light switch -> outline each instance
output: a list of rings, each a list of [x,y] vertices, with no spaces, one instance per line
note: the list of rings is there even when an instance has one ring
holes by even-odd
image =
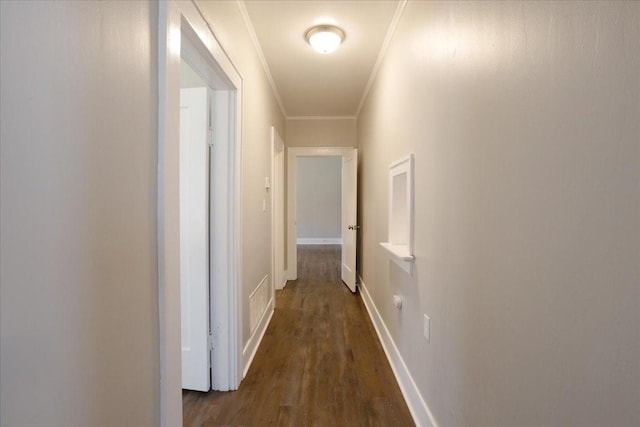
[[[265,177],[265,189],[269,190],[271,186],[270,182],[270,179],[267,175],[267,177]]]
[[[262,207],[263,212],[266,212],[267,204],[266,199],[263,198],[263,202]]]
[[[430,341],[430,318],[425,313],[424,315],[424,320],[423,333],[425,338],[429,343]]]

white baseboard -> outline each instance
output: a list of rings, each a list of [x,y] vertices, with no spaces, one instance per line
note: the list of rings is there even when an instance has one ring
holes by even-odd
[[[391,366],[405,400],[415,423],[419,427],[437,427],[437,424],[428,406],[424,400],[414,380],[384,322],[371,298],[361,277],[359,277],[359,282],[360,294],[374,326],[388,360]]]
[[[288,272],[289,271],[285,270],[283,276],[284,278],[281,289],[284,289],[286,287],[288,279]]]
[[[297,238],[297,245],[332,245],[337,244],[342,245],[342,238]]]
[[[274,313],[274,298],[272,297],[266,307],[257,326],[248,341],[243,350],[243,361],[244,367],[243,374],[243,378],[245,377],[249,369],[269,324]]]

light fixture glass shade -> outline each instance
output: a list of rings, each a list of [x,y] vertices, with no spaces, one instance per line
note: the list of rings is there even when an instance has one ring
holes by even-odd
[[[342,42],[344,38],[344,32],[340,29],[334,26],[322,25],[323,26],[318,26],[311,29],[306,33],[306,38],[309,44],[317,51],[322,54],[327,54],[336,50]]]

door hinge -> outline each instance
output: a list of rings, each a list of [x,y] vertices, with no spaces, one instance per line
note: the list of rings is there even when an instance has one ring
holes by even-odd
[[[214,346],[214,338],[212,333],[210,330],[208,337],[208,348],[209,350],[213,350]]]

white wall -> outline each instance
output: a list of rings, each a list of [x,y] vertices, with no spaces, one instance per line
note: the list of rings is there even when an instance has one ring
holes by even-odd
[[[342,159],[338,157],[298,157],[297,162],[297,239],[341,239],[341,195]]]
[[[189,88],[206,87],[207,85],[199,74],[185,61],[181,59],[180,70],[180,88]]]
[[[357,126],[355,118],[333,118],[321,119],[316,118],[312,119],[286,119],[286,129],[285,142],[288,147],[355,147],[357,143]]]
[[[84,426],[127,425],[150,426],[159,424],[158,306],[156,237],[157,149],[157,90],[156,69],[157,7],[151,2],[5,2],[0,2],[1,31],[0,90],[1,95],[0,194],[0,424],[4,426]]]
[[[357,123],[361,156],[360,205],[362,232],[361,275],[423,396],[440,426],[640,426],[640,185],[640,4],[635,2],[416,2],[409,2]],[[411,152],[415,153],[416,206],[415,274],[411,278],[389,261],[378,243],[387,239],[387,164]],[[431,343],[422,338],[422,313],[431,316]],[[393,293],[405,297],[400,313],[392,304]]]
[[[196,1],[205,18],[209,23],[216,37],[229,56],[242,78],[243,89],[242,144],[242,196],[243,270],[242,308],[243,318],[243,343],[247,343],[251,336],[249,295],[258,287],[265,275],[270,274],[271,264],[271,229],[270,194],[265,189],[264,178],[271,175],[271,126],[274,126],[280,135],[284,135],[284,119],[245,25],[236,2],[226,1]],[[267,201],[267,210],[262,212],[263,200]]]

